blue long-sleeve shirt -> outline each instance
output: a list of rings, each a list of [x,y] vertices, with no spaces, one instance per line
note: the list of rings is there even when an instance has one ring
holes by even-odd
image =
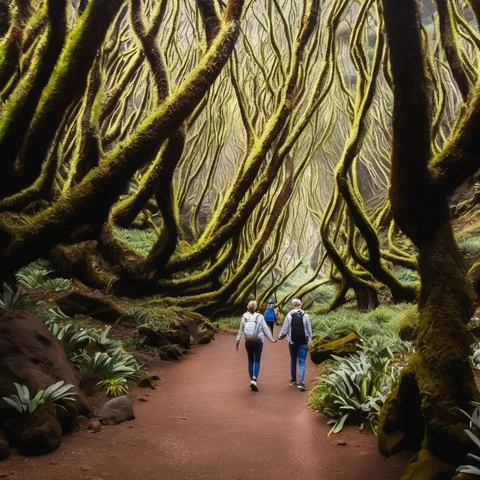
[[[279,334],[279,340],[287,336],[289,343],[292,343],[291,336],[291,331],[292,313],[296,312],[300,312],[304,314],[303,317],[303,322],[305,330],[305,337],[307,340],[307,344],[312,338],[312,330],[310,320],[308,314],[302,310],[297,308],[290,311],[285,318],[283,325]]]

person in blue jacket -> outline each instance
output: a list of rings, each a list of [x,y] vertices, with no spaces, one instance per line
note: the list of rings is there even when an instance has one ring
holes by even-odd
[[[270,329],[273,335],[274,325],[279,325],[280,314],[279,309],[275,304],[274,300],[270,299],[266,310],[264,316],[265,322],[266,320],[267,325]]]

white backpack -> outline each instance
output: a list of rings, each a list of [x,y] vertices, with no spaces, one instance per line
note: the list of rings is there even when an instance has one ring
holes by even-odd
[[[259,320],[260,314],[249,314],[248,316],[244,314],[245,321],[245,325],[244,330],[245,340],[247,345],[256,345],[259,340],[259,334],[261,323]]]

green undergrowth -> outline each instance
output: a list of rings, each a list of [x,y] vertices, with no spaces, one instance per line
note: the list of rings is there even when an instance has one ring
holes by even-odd
[[[113,229],[113,233],[117,239],[124,243],[139,254],[146,255],[150,252],[159,235],[152,229],[127,229],[116,226]]]
[[[377,352],[365,350],[343,358],[333,356],[321,375],[316,379],[316,385],[309,394],[309,405],[312,410],[321,412],[331,419],[327,423],[332,426],[328,434],[341,432],[345,424],[359,424],[361,429],[368,423],[375,434],[378,424],[379,412],[385,401],[388,394],[398,381],[399,375],[399,369],[391,365],[391,359],[389,355],[382,355]]]
[[[399,266],[395,266],[394,269],[394,273],[395,275],[401,282],[406,283],[410,283],[419,282],[420,278],[417,272],[414,270],[409,269],[405,267]]]
[[[398,339],[398,334],[401,329],[410,326],[415,329],[418,318],[415,305],[409,304],[397,304],[395,305],[381,305],[373,311],[363,312],[345,306],[326,314],[319,314],[314,311],[308,312],[312,326],[313,338],[318,337],[333,340],[341,338],[355,331],[365,340],[381,343],[386,339],[394,341]],[[241,316],[230,316],[219,319],[216,323],[219,327],[234,329],[238,329],[241,321]]]
[[[128,306],[124,308],[125,313],[132,317],[139,326],[145,325],[155,330],[166,330],[173,327],[176,323],[178,315],[182,311],[180,308],[172,307],[167,308],[152,306]]]
[[[470,257],[476,256],[480,251],[480,236],[472,234],[462,235],[462,238],[458,241],[458,245],[460,250],[465,256]]]
[[[361,312],[355,309],[347,307],[342,307],[329,313],[321,315],[313,314],[310,316],[312,325],[313,336],[323,338],[334,340],[347,335],[353,331],[357,332],[363,339],[377,339],[385,337],[394,338],[398,337],[398,333],[400,328],[407,323],[416,323],[416,315],[411,313],[415,307],[410,304],[398,304],[394,305],[380,305],[377,309],[367,312]]]
[[[239,329],[241,321],[242,316],[230,316],[228,317],[223,317],[218,319],[215,323],[216,326],[220,328]]]
[[[85,319],[77,321],[64,314],[57,306],[38,312],[49,330],[59,341],[62,345],[66,354],[72,365],[77,370],[85,370],[91,373],[99,374],[104,380],[97,385],[98,390],[103,390],[110,395],[120,394],[128,392],[127,380],[138,380],[143,372],[142,367],[131,353],[127,352],[121,340],[111,338],[110,334],[111,326],[101,329],[90,327]],[[122,389],[108,388],[113,385],[122,384]]]
[[[70,289],[70,279],[60,278],[53,276],[54,272],[47,261],[41,260],[37,260],[20,269],[15,274],[17,283],[21,286],[34,289],[37,288],[42,288],[46,290],[63,291]]]

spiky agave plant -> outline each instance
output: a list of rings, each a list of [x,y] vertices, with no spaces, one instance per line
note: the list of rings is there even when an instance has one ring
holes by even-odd
[[[26,385],[21,385],[17,383],[14,383],[18,394],[12,394],[7,397],[3,397],[3,399],[8,405],[16,410],[20,413],[29,415],[35,412],[37,408],[41,405],[49,403],[54,403],[57,407],[65,409],[64,407],[56,402],[61,401],[76,401],[75,394],[77,393],[69,391],[74,387],[70,384],[64,384],[64,381],[62,380],[38,392],[32,399],[29,389]]]

